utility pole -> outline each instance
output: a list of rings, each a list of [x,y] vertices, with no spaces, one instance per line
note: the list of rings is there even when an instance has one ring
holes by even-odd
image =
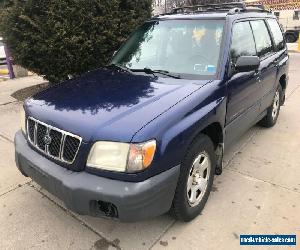
[[[4,48],[6,56],[6,60],[7,66],[9,73],[9,75],[10,79],[16,78],[15,77],[13,69],[13,64],[11,55],[9,51],[9,50],[5,44],[4,47]]]

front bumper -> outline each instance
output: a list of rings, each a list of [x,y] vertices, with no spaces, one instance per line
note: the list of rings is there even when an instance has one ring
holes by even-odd
[[[166,212],[170,209],[175,191],[180,170],[180,166],[173,167],[169,170],[148,179],[142,182],[135,183],[109,179],[93,175],[86,172],[75,172],[65,169],[31,149],[21,131],[15,134],[15,154],[17,167],[25,175],[30,177],[45,189],[63,201],[67,208],[79,214],[85,215],[100,216],[108,216],[96,205],[103,202],[113,204],[117,211],[116,218],[122,221],[131,222],[153,217],[160,215]]]

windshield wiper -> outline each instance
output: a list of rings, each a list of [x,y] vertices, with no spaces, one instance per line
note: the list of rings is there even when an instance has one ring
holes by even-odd
[[[129,69],[133,72],[143,72],[147,74],[154,74],[156,73],[171,77],[177,79],[181,79],[180,75],[170,73],[169,71],[163,70],[153,70],[147,67],[146,67],[142,69]]]
[[[112,67],[123,70],[124,71],[131,73],[131,70],[128,68],[124,66],[118,64],[112,63],[106,66],[107,67]]]

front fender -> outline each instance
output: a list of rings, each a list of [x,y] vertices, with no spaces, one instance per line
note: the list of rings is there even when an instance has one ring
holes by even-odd
[[[212,123],[219,123],[222,128],[224,128],[225,121],[226,105],[227,100],[226,95],[226,83],[218,81],[214,81],[207,84],[195,92],[188,96],[176,105],[140,130],[134,137],[132,141],[135,142],[140,142],[155,138],[157,142],[157,150],[152,165],[144,174],[149,173],[149,175],[154,175],[167,170],[181,163],[186,153],[188,147],[196,136],[204,129]]]

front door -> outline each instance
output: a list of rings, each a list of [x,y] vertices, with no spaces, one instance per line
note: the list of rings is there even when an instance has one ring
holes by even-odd
[[[228,88],[228,97],[225,132],[225,144],[229,144],[233,141],[253,125],[259,115],[260,103],[260,93],[261,88],[260,75],[259,71],[243,72],[235,72],[234,67],[237,60],[240,56],[255,56],[257,55],[255,43],[251,27],[249,21],[234,23],[232,34],[231,55],[231,61],[232,69],[231,76],[227,84]]]

